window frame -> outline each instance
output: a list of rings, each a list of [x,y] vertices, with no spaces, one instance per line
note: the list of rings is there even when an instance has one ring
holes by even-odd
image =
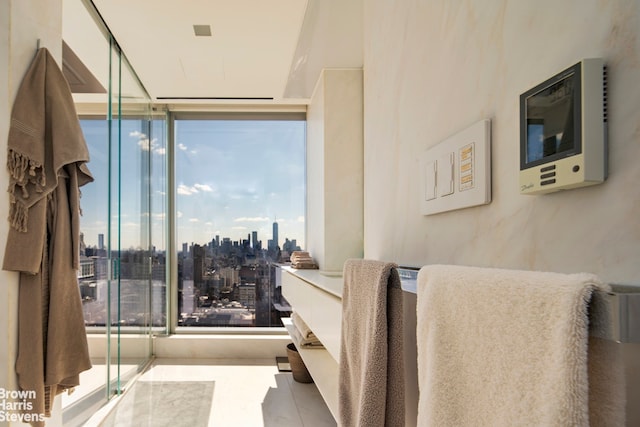
[[[234,326],[213,327],[203,326],[178,326],[178,267],[177,209],[176,154],[175,121],[180,120],[236,120],[240,121],[273,120],[292,120],[303,121],[305,125],[304,158],[304,170],[307,170],[307,114],[304,106],[285,108],[257,110],[249,108],[236,111],[222,110],[198,111],[194,109],[190,110],[170,109],[167,115],[167,218],[168,231],[167,242],[167,267],[168,271],[167,290],[167,331],[169,335],[276,335],[288,335],[285,327],[264,327],[254,326],[250,327]],[[305,220],[307,215],[306,208],[306,171],[305,182],[304,202]],[[304,237],[306,242],[307,229],[305,224]]]

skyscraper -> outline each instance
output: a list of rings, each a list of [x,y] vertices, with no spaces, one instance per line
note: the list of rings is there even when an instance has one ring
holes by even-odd
[[[275,220],[273,223],[273,230],[272,235],[273,233],[273,239],[272,237],[274,247],[278,247],[279,246],[278,235],[278,224]]]
[[[104,244],[104,234],[100,233],[102,234],[98,234],[98,248],[99,250],[103,250],[105,249]]]

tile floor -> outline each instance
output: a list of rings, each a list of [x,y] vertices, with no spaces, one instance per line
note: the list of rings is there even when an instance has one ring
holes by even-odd
[[[112,427],[142,426],[159,427],[163,426],[180,427],[210,426],[231,427],[313,427],[336,426],[335,421],[314,384],[295,383],[290,372],[279,372],[275,360],[255,359],[248,360],[210,359],[187,360],[179,359],[156,359],[147,371],[143,373],[132,387],[126,391],[112,410],[101,420],[92,419],[85,425]]]
[[[107,367],[104,362],[104,359],[92,359],[92,369],[80,373],[80,385],[74,388],[74,392],[70,394],[65,393],[61,393],[62,407],[64,409],[72,406],[77,402],[86,396],[95,392],[99,389],[102,394],[107,374]],[[138,360],[134,360],[124,359],[121,364],[119,371],[114,367],[109,371],[111,381],[115,379],[118,373],[123,377],[130,378],[135,375],[138,368]]]
[[[113,364],[109,371],[103,359],[92,359],[92,369],[80,373],[80,385],[75,388],[71,394],[63,393],[60,395],[61,405],[63,411],[62,420],[63,427],[80,427],[89,416],[99,410],[105,404],[106,392],[105,383],[108,374],[115,388],[115,380],[119,373],[121,380],[125,382],[135,377],[139,371],[141,361],[137,359],[122,359],[119,371]]]

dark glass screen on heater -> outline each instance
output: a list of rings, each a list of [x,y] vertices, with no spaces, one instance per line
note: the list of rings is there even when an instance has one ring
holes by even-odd
[[[574,100],[575,95],[574,81],[573,74],[528,97],[526,101],[526,165],[546,159],[563,157],[561,153],[573,152],[575,147],[574,122]]]

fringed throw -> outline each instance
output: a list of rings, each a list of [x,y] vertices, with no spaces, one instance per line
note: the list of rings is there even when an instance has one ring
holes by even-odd
[[[9,196],[9,228],[3,262],[3,269],[20,273],[16,370],[21,390],[34,391],[36,395],[23,412],[30,415],[32,427],[44,427],[44,417],[49,416],[56,395],[79,384],[79,373],[91,368],[77,277],[79,261],[79,187],[94,180],[85,163],[89,161],[89,155],[69,87],[59,67],[46,49],[42,47],[24,77],[14,102],[7,144],[8,150],[7,167],[10,175]]]
[[[25,203],[31,196],[28,187],[31,186],[35,189],[36,193],[43,193],[43,188],[46,184],[46,178],[42,164],[23,155],[15,150],[9,149],[8,152],[7,167],[10,177],[10,182],[8,190],[10,194],[10,201],[9,222],[12,227],[21,232],[27,232],[28,212],[29,203]],[[16,197],[16,190],[21,189],[21,194]]]

